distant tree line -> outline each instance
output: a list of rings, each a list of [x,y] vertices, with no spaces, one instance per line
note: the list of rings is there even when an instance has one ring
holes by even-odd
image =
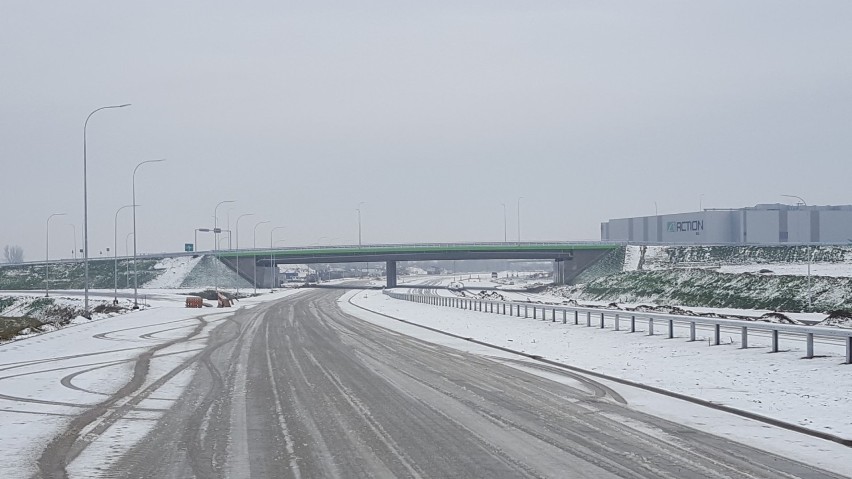
[[[3,254],[5,262],[12,264],[18,264],[23,263],[24,259],[24,255],[23,248],[17,245],[12,246],[6,245],[3,250]]]

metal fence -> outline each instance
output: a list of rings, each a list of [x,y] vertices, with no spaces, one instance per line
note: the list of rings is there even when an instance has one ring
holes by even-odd
[[[852,329],[812,326],[805,326],[764,322],[677,315],[595,308],[542,304],[538,303],[499,301],[472,298],[406,293],[384,290],[384,294],[395,299],[446,307],[524,318],[557,321],[567,324],[569,320],[575,325],[605,329],[610,324],[614,331],[637,332],[637,324],[644,324],[648,335],[656,335],[655,328],[662,329],[663,335],[670,339],[675,337],[675,326],[689,326],[689,341],[696,341],[696,330],[698,326],[709,326],[713,332],[712,341],[715,346],[721,343],[722,328],[739,330],[741,349],[748,348],[749,334],[769,335],[771,339],[771,352],[779,352],[780,338],[804,339],[806,346],[806,358],[814,358],[815,338],[844,343],[846,352],[845,364],[852,364]]]

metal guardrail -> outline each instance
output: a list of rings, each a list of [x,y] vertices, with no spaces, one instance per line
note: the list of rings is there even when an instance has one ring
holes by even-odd
[[[659,324],[665,329],[666,337],[670,339],[675,337],[675,325],[689,325],[689,341],[696,341],[696,326],[711,326],[713,330],[713,345],[720,345],[721,327],[741,329],[741,349],[748,349],[748,335],[750,331],[770,332],[772,342],[771,353],[779,352],[780,335],[804,337],[806,345],[806,358],[814,358],[814,338],[840,339],[845,343],[846,355],[845,364],[852,364],[852,329],[811,326],[803,326],[774,323],[666,314],[662,313],[638,312],[597,308],[551,305],[527,302],[490,300],[471,298],[404,293],[384,289],[383,293],[391,298],[427,304],[517,317],[556,321],[558,314],[563,324],[567,324],[570,317],[575,325],[580,325],[580,318],[584,317],[586,326],[605,329],[607,316],[614,323],[614,331],[636,332],[637,321],[646,323],[648,335],[655,335],[654,327]]]

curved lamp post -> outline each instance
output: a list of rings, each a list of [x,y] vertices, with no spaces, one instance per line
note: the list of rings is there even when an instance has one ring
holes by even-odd
[[[809,236],[808,241],[808,248],[807,255],[808,259],[807,266],[807,286],[808,308],[810,311],[812,308],[811,279],[811,273],[812,251],[811,239]],[[808,206],[805,200],[798,196],[794,195],[790,195],[782,194],[781,196],[790,198],[794,198],[798,200],[806,207]]]
[[[507,241],[507,210],[506,205],[505,203],[501,203],[501,204],[503,208],[504,230],[504,243],[508,242]]]
[[[125,242],[125,257],[130,257],[130,250],[128,242],[131,236],[135,234],[131,231],[126,235]],[[130,286],[129,261],[126,264],[126,288],[129,290]]]
[[[526,197],[519,197],[517,200],[517,225],[518,245],[520,245],[521,239],[521,224],[520,207],[521,199],[523,199]]]
[[[283,226],[278,226],[270,229],[270,264],[272,268],[271,279],[271,283],[272,287],[270,292],[274,292],[275,285],[276,281],[277,271],[277,267],[274,263],[274,254],[272,250],[274,247],[273,241],[273,237],[274,231],[286,228]]]
[[[133,309],[138,309],[138,285],[137,254],[136,214],[135,182],[135,176],[138,168],[145,164],[165,161],[165,159],[156,159],[152,160],[145,160],[136,165],[133,171],[132,188],[132,202],[131,204],[133,212],[133,255],[134,277],[134,304]]]
[[[241,257],[239,254],[239,222],[243,217],[252,216],[255,214],[251,213],[246,213],[238,216],[236,220],[235,232],[236,238],[236,246],[237,254],[236,258],[237,264],[237,271],[239,276],[240,266],[240,261]],[[239,292],[239,282],[237,284],[236,293],[238,296]]]
[[[90,316],[89,309],[89,279],[88,256],[88,235],[87,180],[87,126],[90,119],[96,112],[107,109],[121,108],[129,106],[131,104],[122,104],[120,105],[113,105],[101,107],[94,110],[88,115],[84,123],[83,148],[83,166],[84,188],[84,222],[83,229],[85,282],[84,293],[84,316]]]
[[[118,208],[115,214],[114,225],[114,290],[114,304],[117,304],[117,219],[118,215],[123,209],[131,207],[138,206],[139,205],[125,205],[119,208]]]
[[[218,255],[215,253],[219,248],[219,242],[218,213],[218,208],[223,204],[231,203],[235,203],[235,200],[226,200],[218,202],[214,209],[214,257],[217,261],[214,263],[214,267],[215,275],[214,273],[215,290],[218,294],[219,265],[218,267]]]
[[[68,223],[67,225],[72,227],[73,233],[73,238],[74,250],[72,251],[72,255],[76,266],[77,256],[77,252],[76,231],[76,226],[72,223]]]
[[[46,224],[46,248],[45,271],[45,290],[46,292],[45,297],[49,297],[49,233],[50,219],[56,216],[63,216],[67,213],[55,213],[50,215],[47,219]]]
[[[358,214],[358,243],[359,249],[362,245],[362,236],[361,231],[362,233],[361,224],[361,205],[366,204],[366,202],[359,202],[357,207],[356,210]]]
[[[253,249],[257,250],[256,239],[256,235],[257,227],[262,224],[266,224],[271,222],[269,221],[262,221],[255,224],[254,228],[253,237]],[[255,254],[254,259],[254,294],[257,295],[257,258]]]

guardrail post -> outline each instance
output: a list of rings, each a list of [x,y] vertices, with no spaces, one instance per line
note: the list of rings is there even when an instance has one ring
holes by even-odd
[[[556,308],[553,308],[552,311],[552,322],[556,322]]]
[[[741,329],[741,349],[746,349],[748,348],[748,344],[747,327],[743,326]]]
[[[846,364],[852,364],[852,336],[850,336],[846,338]]]
[[[649,334],[647,335],[652,336],[654,335],[654,322],[653,318],[649,317],[648,320]]]
[[[635,315],[631,315],[630,328],[630,332],[632,333],[636,331],[635,326]]]
[[[619,314],[615,314],[614,320],[615,324],[615,331],[620,331],[620,321]]]
[[[688,341],[695,341],[696,339],[696,324],[693,320],[693,322],[690,322],[690,340]]]
[[[714,341],[714,345],[720,345],[720,339],[721,329],[719,324],[714,324],[714,337],[715,335]]]
[[[563,310],[563,313],[562,324],[567,324],[567,310]]]
[[[668,319],[668,338],[670,339],[674,338],[674,322],[672,319]]]
[[[528,318],[528,305],[524,305],[524,318]]]
[[[591,312],[587,312],[587,322],[586,326],[589,327],[591,327]]]
[[[779,350],[779,331],[777,330],[773,330],[771,331],[772,341],[771,352],[776,354]]]
[[[604,329],[605,325],[604,318],[604,313],[601,313],[600,316],[600,329]]]
[[[532,309],[533,313],[533,319],[537,319],[537,309],[534,305]]]
[[[814,337],[813,333],[807,333],[806,342],[806,359],[810,359],[814,357],[814,344],[813,337]]]
[[[580,324],[580,312],[575,310],[574,313],[574,323],[575,325]]]

